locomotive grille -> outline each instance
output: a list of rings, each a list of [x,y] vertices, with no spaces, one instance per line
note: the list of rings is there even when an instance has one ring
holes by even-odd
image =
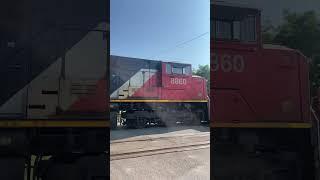
[[[96,83],[90,82],[92,83],[84,83],[78,82],[76,83],[72,83],[71,88],[71,94],[80,95],[85,95],[96,94],[96,91],[97,87]]]

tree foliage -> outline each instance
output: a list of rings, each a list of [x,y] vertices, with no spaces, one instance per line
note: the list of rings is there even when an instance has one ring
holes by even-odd
[[[284,13],[284,18],[285,22],[279,27],[279,31],[274,38],[274,42],[287,46],[294,49],[298,49],[306,56],[310,57],[320,50],[320,32],[319,25],[320,23],[317,14],[313,11],[308,11],[301,14],[296,13],[292,13],[286,10],[285,9]]]
[[[283,22],[279,27],[274,27],[270,24],[266,23],[262,29],[262,38],[265,43],[270,43],[283,45],[300,51],[307,57],[312,59],[310,66],[310,79],[312,87],[311,89],[313,94],[315,88],[319,88],[320,84],[319,78],[320,76],[320,65],[319,67],[320,59],[320,23],[318,15],[313,11],[307,11],[303,13],[297,13],[284,10],[283,13]]]
[[[263,22],[262,31],[261,29],[262,33],[262,41],[267,44],[271,44],[275,42],[273,40],[274,38],[276,33],[275,32],[277,31],[276,27],[272,25],[271,21],[268,19]]]
[[[207,90],[209,93],[210,89],[210,69],[209,65],[199,65],[198,68],[193,70],[193,75],[195,75],[203,77],[207,80]]]

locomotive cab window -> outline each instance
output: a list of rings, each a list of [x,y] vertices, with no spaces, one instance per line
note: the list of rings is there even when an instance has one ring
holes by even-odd
[[[182,75],[183,73],[183,69],[184,68],[180,67],[173,66],[172,69],[172,73]]]
[[[214,35],[216,39],[226,40],[230,40],[246,42],[251,42],[256,40],[256,20],[254,16],[250,16],[241,20],[214,20],[211,24],[211,30]]]
[[[218,21],[214,21],[214,27],[215,31],[214,33],[216,38],[221,39],[232,39],[232,27],[231,23],[227,21],[223,21],[217,20]]]
[[[172,70],[171,72],[171,65],[167,63],[166,66],[166,72],[167,74],[171,74]]]
[[[256,39],[256,20],[255,16],[250,16],[245,18],[241,21],[240,28],[241,40],[244,41],[255,41]]]
[[[191,66],[187,66],[183,68],[183,74],[186,75],[191,75]]]
[[[172,71],[170,71],[174,74],[183,75],[191,75],[191,66],[189,65],[172,65]]]
[[[211,32],[216,40],[222,40],[237,41],[244,42],[255,42],[257,38],[257,20],[259,17],[259,12],[255,10],[248,8],[238,8],[232,7],[222,6],[217,5],[217,6],[213,8],[216,10],[212,12],[211,17],[212,17],[211,22]]]

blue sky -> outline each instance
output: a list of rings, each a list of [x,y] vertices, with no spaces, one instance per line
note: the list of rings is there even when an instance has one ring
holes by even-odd
[[[111,0],[110,29],[111,37],[110,46],[111,54],[116,55],[167,61],[175,61],[189,63],[196,67],[199,65],[209,64],[210,52],[209,48],[210,32],[210,0]],[[175,47],[184,42],[192,39],[208,31],[208,33],[188,43]]]

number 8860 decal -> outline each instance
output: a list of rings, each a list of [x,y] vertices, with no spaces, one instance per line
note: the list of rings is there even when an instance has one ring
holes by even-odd
[[[243,72],[245,68],[245,64],[244,59],[242,55],[233,55],[224,54],[220,56],[216,54],[213,54],[211,58],[213,61],[211,69],[212,71],[216,71],[221,70],[224,72]]]

